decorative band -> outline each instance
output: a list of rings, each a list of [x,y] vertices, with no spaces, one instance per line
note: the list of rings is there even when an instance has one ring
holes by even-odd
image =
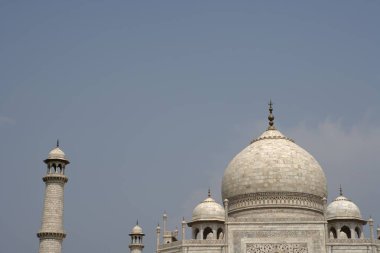
[[[41,239],[56,239],[61,240],[65,238],[66,236],[66,234],[62,232],[39,232],[38,234],[37,232],[37,237]]]
[[[249,209],[263,208],[274,207],[297,208],[310,209],[323,213],[324,207],[324,203],[323,198],[315,195],[305,193],[289,192],[262,192],[260,193],[255,193],[240,195],[229,199],[229,213]]]
[[[268,139],[282,139],[287,140],[292,142],[296,142],[292,139],[284,136],[265,136],[263,137],[262,137],[255,139],[251,141],[251,144],[257,141]]]
[[[66,176],[62,175],[56,175],[52,174],[50,175],[51,174],[44,176],[43,179],[44,182],[60,182],[65,183],[69,180],[68,179]]]

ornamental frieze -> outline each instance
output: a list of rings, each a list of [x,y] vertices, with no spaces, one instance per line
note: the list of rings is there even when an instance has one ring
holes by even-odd
[[[253,193],[241,195],[234,197],[229,199],[229,212],[231,213],[236,211],[243,210],[251,208],[258,208],[274,206],[279,207],[293,207],[311,209],[318,211],[323,213],[324,205],[323,200],[318,196],[310,194],[305,193],[289,192],[261,192],[259,193]]]
[[[308,251],[307,244],[305,243],[249,243],[246,248],[246,252],[249,253],[307,253]]]

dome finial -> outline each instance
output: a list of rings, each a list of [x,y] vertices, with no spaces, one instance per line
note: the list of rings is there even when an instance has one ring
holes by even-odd
[[[268,118],[269,122],[269,125],[267,130],[275,130],[276,128],[274,126],[274,115],[272,114],[273,110],[273,107],[272,106],[273,104],[270,98],[270,101],[268,105],[269,105],[269,114]]]
[[[57,139],[56,147],[59,147],[59,139]]]
[[[340,184],[339,190],[340,194],[340,196],[344,196],[343,195],[342,185]]]
[[[208,192],[208,197],[211,197],[211,191],[209,187]]]
[[[138,218],[136,221],[136,225],[140,224],[138,222]]]

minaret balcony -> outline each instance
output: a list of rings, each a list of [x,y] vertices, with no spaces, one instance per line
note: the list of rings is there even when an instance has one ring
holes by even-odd
[[[37,237],[41,239],[56,239],[61,240],[65,238],[66,237],[66,233],[62,232],[49,232],[41,231],[37,233]]]
[[[45,182],[49,182],[66,183],[68,181],[68,177],[64,176],[66,175],[60,174],[47,174],[47,175],[43,177],[43,181]]]

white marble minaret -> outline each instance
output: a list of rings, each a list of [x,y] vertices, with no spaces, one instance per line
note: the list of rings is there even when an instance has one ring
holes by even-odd
[[[136,225],[137,226],[134,226],[130,234],[129,234],[131,238],[131,243],[129,244],[130,252],[133,253],[142,253],[144,247],[143,240],[144,234],[142,229],[137,222]]]
[[[43,161],[47,164],[47,171],[43,179],[46,185],[45,192],[44,203],[41,228],[37,234],[40,241],[39,253],[61,253],[62,242],[66,235],[64,230],[63,223],[64,197],[64,186],[68,179],[65,174],[65,167],[69,163],[64,153],[59,147],[59,143],[57,140],[57,146],[48,154],[48,158]]]

